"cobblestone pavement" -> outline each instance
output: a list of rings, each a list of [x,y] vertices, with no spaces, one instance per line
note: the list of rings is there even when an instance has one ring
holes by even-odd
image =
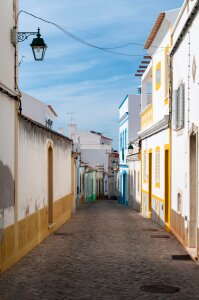
[[[197,263],[192,261],[179,261],[171,259],[171,255],[187,254],[175,238],[169,234],[169,238],[152,238],[151,235],[166,234],[161,228],[150,220],[144,219],[137,213],[120,205],[115,201],[107,200],[85,205],[78,209],[76,216],[60,228],[57,232],[59,234],[53,234],[45,241],[5,273],[0,276],[0,299],[4,300],[45,299],[43,300],[60,299],[153,299],[181,299],[199,299],[199,267]],[[143,292],[139,287],[150,284],[180,287],[180,292],[173,294]],[[159,231],[145,231],[146,228],[156,229]]]

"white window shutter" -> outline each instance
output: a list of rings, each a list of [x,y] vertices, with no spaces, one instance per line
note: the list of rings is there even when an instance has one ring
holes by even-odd
[[[179,102],[179,128],[183,128],[184,127],[185,111],[185,86],[184,84],[180,84]]]
[[[173,129],[176,130],[178,129],[178,90],[173,90],[172,103],[172,117]]]

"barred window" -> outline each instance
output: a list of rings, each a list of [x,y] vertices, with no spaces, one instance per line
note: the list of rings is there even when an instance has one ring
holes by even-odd
[[[181,83],[177,90],[174,90],[173,93],[173,102],[172,106],[173,106],[172,112],[173,116],[173,129],[176,130],[180,129],[184,127],[185,119],[185,84]]]

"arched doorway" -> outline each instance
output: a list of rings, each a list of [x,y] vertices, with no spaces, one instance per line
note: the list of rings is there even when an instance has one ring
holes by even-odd
[[[49,146],[48,151],[48,225],[53,224],[53,150],[51,146]]]

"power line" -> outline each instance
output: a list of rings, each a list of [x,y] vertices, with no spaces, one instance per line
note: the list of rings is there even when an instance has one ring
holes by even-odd
[[[17,20],[18,21],[19,14],[23,13],[29,15],[46,23],[50,24],[54,26],[68,36],[78,42],[87,46],[113,54],[122,56],[133,57],[143,57],[143,55],[139,54],[129,54],[112,51],[112,50],[122,48],[132,44],[133,45],[138,45],[143,46],[143,45],[136,43],[126,43],[126,44],[115,47],[110,48],[100,47],[91,43],[88,42],[82,39],[68,31],[59,25],[55,23],[45,19],[37,16],[33,14],[23,10],[22,10],[18,13]]]

